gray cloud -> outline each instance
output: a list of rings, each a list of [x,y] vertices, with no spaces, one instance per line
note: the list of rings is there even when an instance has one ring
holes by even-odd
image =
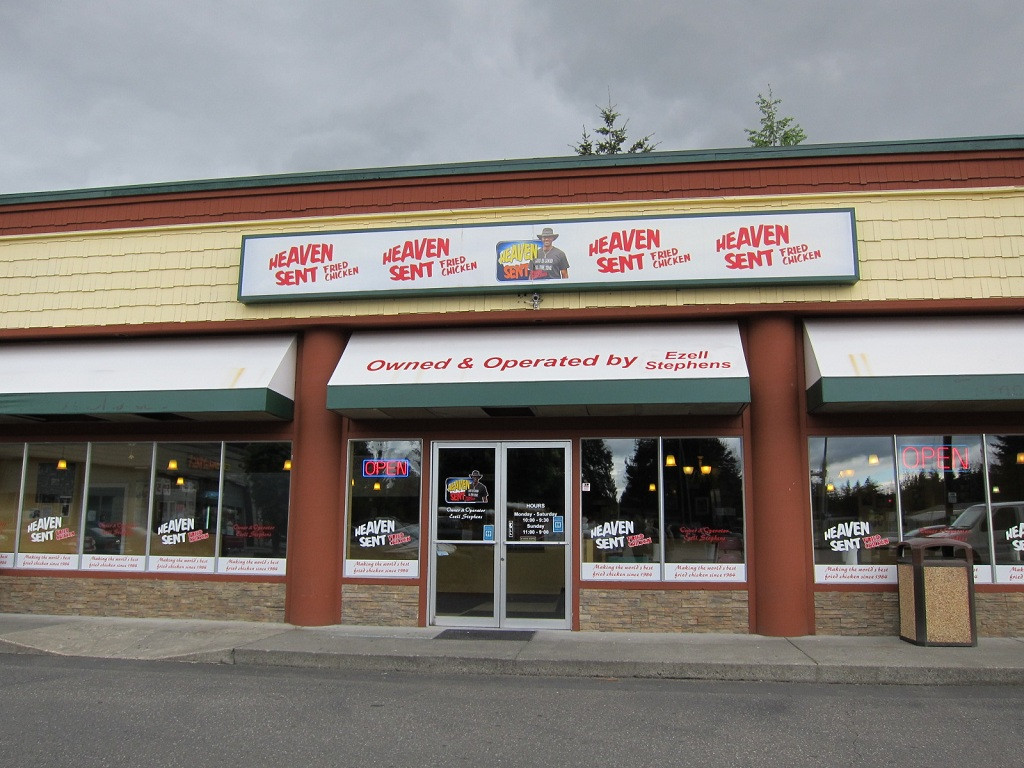
[[[528,0],[482,3],[473,0],[252,2],[6,0],[0,14],[0,193],[245,175],[570,154],[584,124],[593,128],[609,92],[637,135],[653,132],[663,150],[744,146],[744,128],[757,127],[756,95],[771,86],[814,143],[1024,133],[1024,95],[1017,64],[1024,41],[1024,18],[1015,2],[891,2],[864,0],[856,3],[700,1],[686,3]]]

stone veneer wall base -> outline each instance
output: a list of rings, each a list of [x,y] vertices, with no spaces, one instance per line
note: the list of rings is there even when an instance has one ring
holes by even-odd
[[[580,629],[586,631],[629,632],[672,632],[689,633],[704,632],[745,634],[749,632],[748,596],[746,590],[646,590],[585,589],[580,591]]]
[[[198,581],[114,578],[61,578],[34,576],[0,576],[0,613],[99,616],[138,618],[165,618],[285,622],[285,583]]]
[[[342,625],[382,626],[401,626],[414,627],[419,625],[419,590],[418,586],[365,584],[343,584],[342,589]]]
[[[868,636],[900,635],[898,594],[894,592],[817,592],[815,596],[816,634],[825,635]],[[1024,592],[995,593],[991,592],[975,593],[975,603],[978,637],[1024,637]]]

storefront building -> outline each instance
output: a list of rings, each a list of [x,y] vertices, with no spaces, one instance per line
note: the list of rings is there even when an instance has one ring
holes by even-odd
[[[898,633],[895,543],[910,536],[953,536],[973,545],[979,636],[1018,636],[1024,627],[1024,137],[988,138],[531,160],[294,175],[3,196],[0,204],[0,612],[285,620],[300,625],[353,624],[802,635]]]

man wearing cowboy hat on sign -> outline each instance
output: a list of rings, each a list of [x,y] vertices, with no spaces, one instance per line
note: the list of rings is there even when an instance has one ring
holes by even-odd
[[[489,493],[487,488],[481,481],[482,477],[482,473],[474,469],[470,474],[471,485],[466,491],[466,501],[469,503],[487,503],[489,500]]]
[[[554,247],[553,242],[558,236],[551,227],[545,227],[538,236],[543,245],[538,255],[531,263],[530,274],[530,279],[564,279],[568,277],[569,264],[565,253],[558,248]]]

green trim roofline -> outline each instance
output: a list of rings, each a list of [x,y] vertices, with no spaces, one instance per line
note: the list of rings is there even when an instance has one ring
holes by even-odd
[[[565,171],[591,168],[644,167],[664,165],[787,159],[966,152],[1024,151],[1024,135],[1003,136],[822,144],[805,144],[788,147],[760,148],[751,147],[624,154],[605,156],[574,156],[360,169],[347,171],[310,172],[147,184],[0,195],[0,206],[81,200],[93,200],[148,195],[166,195],[187,193],[421,178],[541,171]]]

